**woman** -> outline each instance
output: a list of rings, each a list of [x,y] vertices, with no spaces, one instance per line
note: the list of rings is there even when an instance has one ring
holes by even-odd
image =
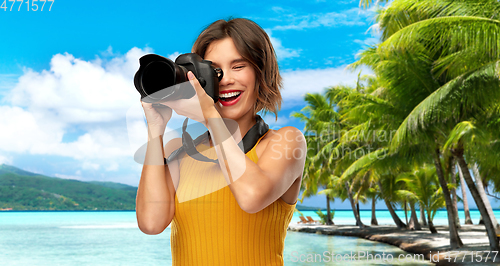
[[[268,36],[256,23],[246,19],[233,19],[228,21],[220,20],[213,23],[202,32],[194,44],[192,51],[222,70],[224,74],[219,83],[219,100],[216,104],[204,91],[192,73],[188,73],[188,77],[197,94],[191,99],[163,103],[167,108],[155,108],[150,104],[142,103],[148,123],[148,143],[146,157],[137,194],[136,210],[139,228],[146,234],[160,234],[171,222],[171,242],[173,265],[283,265],[283,250],[286,230],[293,214],[299,192],[306,152],[306,143],[303,134],[295,127],[284,127],[278,130],[267,130],[245,154],[238,145],[240,138],[264,123],[256,113],[261,110],[273,112],[276,116],[281,103],[280,85],[281,79],[275,54]],[[180,138],[168,142],[164,149],[161,138],[173,110],[179,114],[203,123],[208,129],[210,137],[196,147],[199,152],[216,163],[199,162],[184,153],[164,165],[163,161],[175,150],[182,146]],[[235,134],[230,131],[222,118],[235,121],[240,129]]]

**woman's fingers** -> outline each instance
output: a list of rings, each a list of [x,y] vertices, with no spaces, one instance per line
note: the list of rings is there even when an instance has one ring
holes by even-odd
[[[158,119],[154,119],[161,115],[165,120],[166,123],[172,117],[172,111],[175,111],[179,115],[184,116],[202,123],[205,121],[204,114],[205,110],[211,107],[213,107],[214,103],[212,98],[206,94],[205,90],[201,86],[199,82],[190,70],[187,75],[191,86],[187,86],[182,89],[194,89],[196,93],[194,96],[188,99],[181,98],[176,100],[168,101],[156,104],[142,103],[145,110],[149,115],[152,118],[151,121],[158,121]]]
[[[190,70],[187,75],[189,80],[191,84],[195,89],[197,93],[201,90],[199,89],[203,90],[203,89],[200,84],[198,80]]]
[[[154,105],[154,107],[156,110],[156,111],[160,113],[164,120],[169,121],[172,115],[172,109],[169,107],[165,105],[160,104],[158,105]]]
[[[148,126],[156,128],[154,130],[160,132],[165,129],[167,123],[170,119],[172,115],[172,109],[167,106],[159,104],[155,104],[143,102],[141,101],[145,114],[146,118],[148,122]]]
[[[200,99],[210,98],[199,82],[199,81],[190,70],[187,75],[188,75],[188,78],[191,84],[194,88],[196,92],[196,94],[199,98]]]

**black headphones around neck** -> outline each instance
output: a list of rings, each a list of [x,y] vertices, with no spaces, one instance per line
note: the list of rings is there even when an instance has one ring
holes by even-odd
[[[182,147],[172,152],[168,158],[164,160],[165,164],[172,161],[184,151],[191,157],[196,160],[201,161],[207,162],[218,163],[218,161],[207,157],[200,153],[196,148],[196,146],[210,138],[210,133],[208,130],[194,140],[192,138],[188,132],[186,131],[188,118],[187,117],[184,121],[182,128]],[[256,124],[252,126],[242,139],[243,149],[242,149],[245,154],[249,152],[253,148],[257,142],[269,129],[269,127],[259,115],[254,116],[256,120]],[[241,144],[237,146],[241,148]]]

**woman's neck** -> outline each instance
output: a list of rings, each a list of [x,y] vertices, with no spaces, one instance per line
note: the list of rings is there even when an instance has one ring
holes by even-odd
[[[254,114],[251,112],[249,112],[236,121],[238,125],[238,128],[241,134],[241,138],[243,138],[250,129],[250,128],[256,124],[256,115],[252,115]],[[213,147],[212,141],[210,137],[209,143],[211,148],[212,147]]]
[[[238,124],[239,129],[241,133],[241,135],[242,139],[245,135],[256,122],[255,116],[251,111],[244,116],[240,118],[240,119],[236,121]]]

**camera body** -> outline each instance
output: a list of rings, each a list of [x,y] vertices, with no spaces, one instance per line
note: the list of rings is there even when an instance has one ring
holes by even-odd
[[[134,77],[134,84],[141,96],[142,101],[147,102],[154,103],[170,101],[181,99],[188,99],[192,97],[196,94],[194,88],[185,85],[188,80],[187,75],[188,71],[192,72],[208,95],[216,102],[218,101],[219,87],[219,82],[224,74],[220,68],[214,68],[211,61],[205,60],[195,53],[188,53],[177,56],[175,63],[171,60],[156,54],[149,54],[139,58],[140,66]]]

